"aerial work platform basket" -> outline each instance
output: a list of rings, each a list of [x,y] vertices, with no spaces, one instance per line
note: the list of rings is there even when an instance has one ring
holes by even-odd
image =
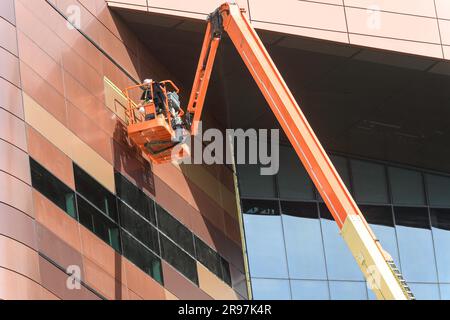
[[[189,148],[184,142],[184,140],[176,140],[176,133],[174,129],[174,114],[171,106],[174,100],[178,98],[179,89],[171,80],[147,83],[136,85],[126,88],[123,92],[127,99],[128,103],[126,111],[127,128],[128,136],[145,155],[155,164],[160,164],[182,159],[190,155]],[[138,103],[136,102],[139,98],[132,99],[138,96],[138,90],[149,91],[149,99]],[[156,85],[161,94],[158,101],[156,97],[155,87]],[[177,117],[182,117],[184,113],[181,109]],[[168,85],[172,87],[174,91],[167,91]]]

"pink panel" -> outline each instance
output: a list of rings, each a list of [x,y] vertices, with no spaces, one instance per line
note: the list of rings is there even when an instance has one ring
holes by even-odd
[[[339,6],[293,0],[281,0],[277,1],[276,5],[271,1],[250,0],[251,15],[251,19],[254,20],[282,24],[282,25],[299,26],[320,29],[345,32],[346,28],[344,11],[343,7]]]
[[[429,18],[383,12],[369,11],[361,9],[348,8],[346,9],[349,32],[357,34],[372,35],[382,37],[424,42],[431,43],[440,43],[439,34],[437,24],[435,19]]]
[[[438,17],[442,19],[450,19],[450,1],[446,0],[435,0]]]
[[[432,17],[436,17],[434,2],[434,0],[367,0],[343,0],[346,6],[356,7],[364,9],[386,11],[400,13],[423,16]]]

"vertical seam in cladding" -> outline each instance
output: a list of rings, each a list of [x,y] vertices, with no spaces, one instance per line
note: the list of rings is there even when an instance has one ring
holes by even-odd
[[[348,24],[347,14],[346,9],[345,0],[342,0],[342,6],[343,6],[345,22],[347,31],[347,36],[348,42],[350,45],[350,36]]]
[[[444,47],[443,45],[441,32],[440,27],[438,13],[436,4],[436,0],[433,0],[434,8],[435,10],[436,20],[439,36],[441,48],[442,54],[442,58],[445,59]]]

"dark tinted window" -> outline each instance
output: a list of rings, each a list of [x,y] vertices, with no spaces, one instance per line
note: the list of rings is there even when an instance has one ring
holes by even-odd
[[[198,284],[198,277],[197,272],[196,261],[181,249],[177,246],[169,239],[160,233],[161,250],[161,254],[163,259],[165,260],[194,283]]]
[[[201,240],[197,237],[195,237],[196,255],[197,260],[205,266],[212,272],[220,278],[223,278],[222,274],[222,270],[221,261],[219,254],[212,249]]]
[[[378,206],[360,205],[359,207],[364,216],[369,224],[381,225],[393,227],[394,225],[391,207],[385,206]]]
[[[193,256],[195,255],[194,250],[193,237],[192,232],[187,229],[187,228],[174,218],[166,211],[158,205],[156,205],[156,208],[158,220],[158,228],[168,236],[180,246]]]
[[[279,210],[278,201],[266,200],[243,199],[242,202],[242,209],[243,213],[249,214],[272,215],[279,215]]]
[[[116,191],[118,196],[126,203],[138,212],[145,218],[155,225],[155,214],[154,209],[153,202],[143,191],[139,189],[133,184],[123,177],[120,173],[116,172],[115,175]]]
[[[109,216],[114,220],[117,221],[116,197],[94,179],[85,172],[75,164],[73,164],[74,170],[75,183],[77,192],[84,196],[88,200],[99,209]]]
[[[158,235],[157,231],[149,222],[142,218],[123,202],[119,201],[120,225],[134,236],[149,248],[155,252],[155,253],[159,254]]]
[[[318,219],[318,214],[317,207],[316,203],[301,202],[287,201],[282,201],[281,204],[281,209],[283,214],[297,217],[304,218]]]
[[[427,208],[411,207],[396,207],[394,208],[396,224],[398,225],[417,228],[430,229],[430,225]]]
[[[124,256],[127,258],[142,270],[148,274],[157,281],[163,285],[163,278],[162,274],[161,261],[158,257],[132,237],[126,232],[122,230],[123,252]]]
[[[222,280],[231,286],[232,284],[230,271],[229,264],[223,257],[220,257],[221,261],[222,273]]]
[[[76,218],[75,199],[75,193],[61,181],[55,177],[38,163],[34,159],[30,158],[31,176],[32,182],[32,186],[59,207],[67,213],[74,218]]]
[[[77,196],[78,214],[80,223],[90,230],[100,238],[107,243],[116,250],[120,252],[120,240],[119,229],[117,225],[97,209],[85,200],[79,196]]]

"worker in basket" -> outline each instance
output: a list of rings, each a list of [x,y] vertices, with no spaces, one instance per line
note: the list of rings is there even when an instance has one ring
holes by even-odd
[[[175,134],[171,141],[174,143],[181,143],[185,141],[187,134],[186,134],[184,122],[181,117],[183,114],[180,103],[178,94],[175,92],[167,92],[167,101],[165,94],[165,84],[157,82],[150,79],[145,79],[141,88],[143,91],[139,105],[139,112],[144,115],[145,122],[146,121],[155,119],[155,116],[162,114],[167,118],[167,108],[171,115],[171,125]],[[152,114],[150,106],[153,102],[155,109],[155,113]],[[166,101],[168,102],[168,109],[166,106]]]

